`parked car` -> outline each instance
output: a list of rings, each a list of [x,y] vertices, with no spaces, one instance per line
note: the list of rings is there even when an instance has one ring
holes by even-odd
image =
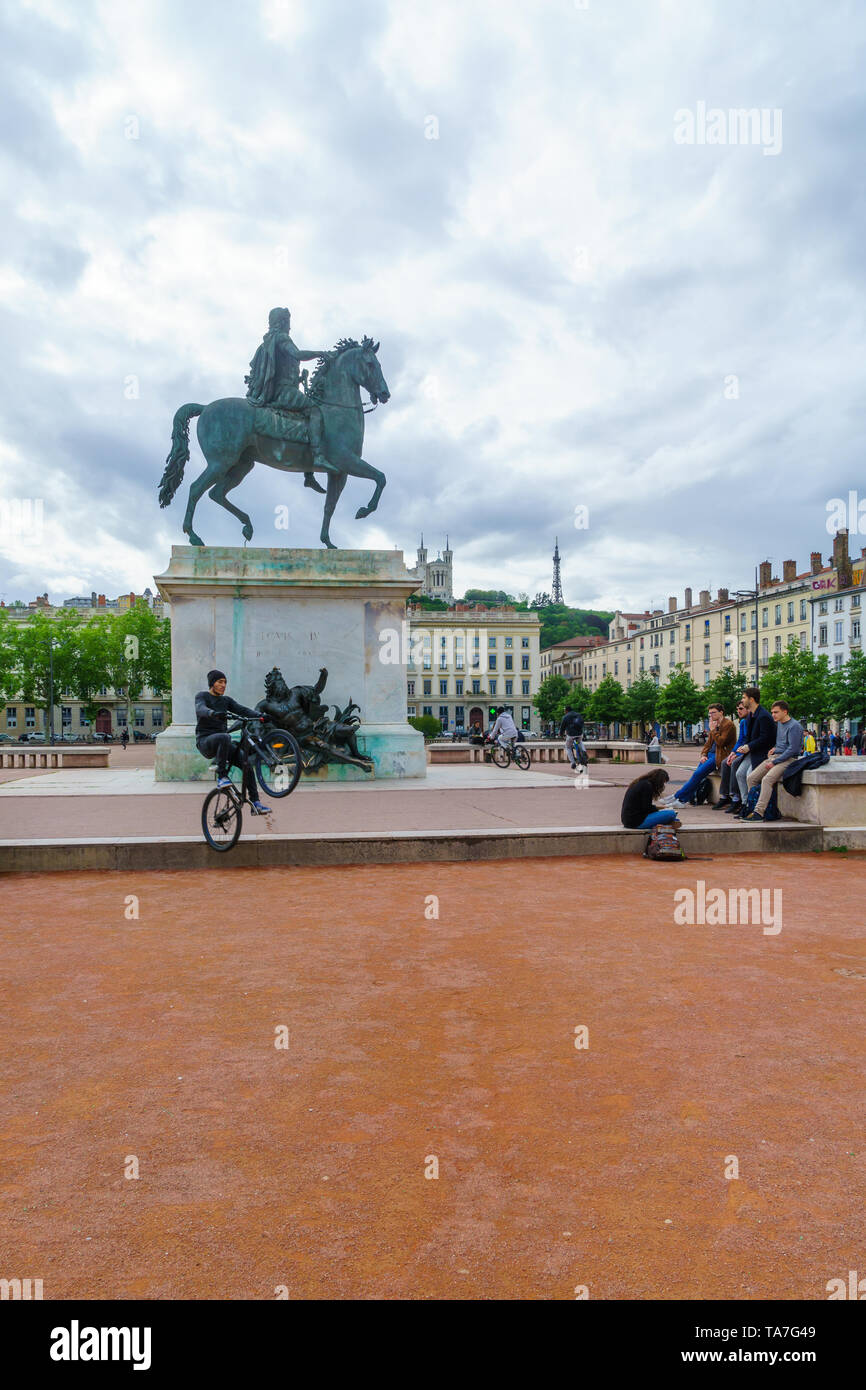
[[[40,744],[46,742],[46,735],[41,732],[32,732],[27,737],[27,742],[32,743]]]
[[[134,742],[151,742],[151,737],[143,731],[134,728],[133,733]]]
[[[114,737],[111,732],[95,731],[92,736],[94,742],[100,742],[105,743],[112,742]]]

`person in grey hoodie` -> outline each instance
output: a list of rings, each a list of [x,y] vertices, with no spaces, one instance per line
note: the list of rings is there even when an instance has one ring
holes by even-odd
[[[743,819],[749,821],[762,821],[775,785],[785,774],[787,764],[802,754],[804,735],[802,725],[791,717],[789,707],[785,701],[780,700],[773,703],[771,713],[777,727],[775,747],[766,759],[748,773],[747,782],[749,790],[760,782],[761,786],[759,798],[753,812]]]

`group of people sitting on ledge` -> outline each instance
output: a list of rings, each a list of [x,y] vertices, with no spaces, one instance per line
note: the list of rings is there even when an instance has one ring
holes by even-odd
[[[680,825],[679,813],[684,806],[696,803],[699,788],[713,772],[721,773],[720,797],[713,809],[752,822],[763,822],[775,786],[786,773],[790,764],[804,753],[804,729],[791,715],[787,701],[776,700],[769,711],[761,705],[758,687],[747,687],[737,705],[739,725],[727,718],[721,705],[713,704],[708,707],[709,733],[696,771],[674,794],[664,794],[670,776],[661,767],[637,777],[626,789],[621,812],[622,823],[626,828],[649,829],[658,824]],[[748,810],[748,793],[760,784],[760,791],[754,809]]]

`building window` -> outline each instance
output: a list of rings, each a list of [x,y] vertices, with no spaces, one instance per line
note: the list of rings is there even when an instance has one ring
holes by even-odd
[[[761,657],[763,662],[767,661],[769,656],[768,639],[763,637],[761,645]]]
[[[488,657],[488,666],[490,670],[495,671],[497,668],[497,658],[495,653],[491,653]]]
[[[456,725],[462,727],[464,724],[465,712],[463,706],[455,706],[455,721]]]
[[[423,679],[423,690],[422,692],[424,696],[428,696],[432,694],[432,681],[429,679]]]
[[[827,600],[821,600],[819,603],[819,615],[822,616],[827,614],[828,610],[828,604]]]
[[[522,686],[522,694],[527,697],[530,693],[530,680],[522,680],[521,684]]]
[[[463,679],[458,678],[455,683],[456,687],[456,696],[462,696],[464,692],[464,683]]]
[[[455,660],[455,669],[462,672],[465,668],[464,657],[462,651],[456,653]]]
[[[497,645],[497,639],[495,635],[489,635],[488,638],[488,649],[491,650],[495,649]]]
[[[439,690],[440,696],[447,696],[448,692],[448,683],[447,679],[439,681]]]
[[[744,611],[740,616],[740,628],[741,632],[745,632],[747,625],[747,616]]]
[[[423,670],[428,671],[432,669],[432,657],[429,650],[424,650],[423,655]]]
[[[160,705],[154,705],[151,712],[152,718],[152,726],[155,728],[162,728],[163,724],[163,707]]]
[[[775,652],[780,655],[782,651],[782,639],[780,635],[777,635],[775,639]]]
[[[750,625],[752,630],[755,630],[757,626],[757,614],[756,610],[751,610],[751,620]]]
[[[690,633],[691,624],[686,622],[685,627],[685,640],[690,642],[691,638],[691,631]]]
[[[84,709],[80,706],[79,711],[79,726],[82,728],[88,728],[90,725],[90,721],[86,718]]]
[[[861,606],[861,602],[859,592],[851,595],[851,607],[852,609],[856,607],[858,608]]]
[[[731,629],[731,618],[730,614],[725,614],[724,619],[724,630],[727,634]],[[673,638],[673,633],[671,635]]]
[[[684,659],[686,664],[690,664],[691,660],[691,652],[690,647],[685,647],[685,655]]]
[[[134,707],[133,713],[135,726],[141,728],[145,726],[145,709],[142,707]]]
[[[769,611],[768,607],[764,607],[761,612],[761,627],[767,627],[768,625]]]
[[[61,724],[62,728],[66,728],[71,727],[72,721],[72,708],[69,706],[61,706]]]
[[[35,728],[36,721],[35,714],[35,707],[25,707],[25,728]]]
[[[844,605],[844,600],[841,598],[836,598],[834,606],[834,611],[839,612],[843,611]]]
[[[632,662],[630,656],[627,660],[627,674],[631,675],[632,667]]]
[[[819,625],[818,646],[827,646],[827,624],[825,623]]]
[[[513,654],[509,653],[505,655],[505,670],[513,670]]]
[[[753,665],[755,661],[757,652],[756,640],[752,640],[750,644],[750,660]]]
[[[480,679],[473,678],[472,683],[472,694],[479,694],[481,691],[481,686]]]
[[[708,686],[710,682],[710,672],[707,668],[704,673],[704,685]]]
[[[641,673],[644,671],[644,658],[642,655],[639,659],[639,669]]]
[[[523,636],[521,639],[521,644],[522,648],[529,648],[530,643],[528,636]]]
[[[523,655],[521,659],[521,669],[527,672],[530,668],[530,659],[528,655]]]
[[[513,647],[513,638],[510,636],[506,636],[504,640],[504,644],[506,649]]]
[[[644,650],[644,637],[641,637],[639,642],[640,650]]]
[[[724,659],[726,664],[729,664],[732,658],[732,647],[730,641],[726,641],[724,645]]]
[[[794,622],[794,601],[789,601],[787,605],[787,619],[788,623]]]
[[[836,653],[834,656],[834,670],[840,670],[843,665],[843,653]]]
[[[123,707],[118,707],[116,711],[116,723],[119,728],[123,728],[127,726],[127,710]]]
[[[774,608],[774,620],[776,625],[780,624],[782,620],[782,604],[776,604]]]
[[[490,696],[495,696],[497,693],[497,683],[496,679],[490,679],[488,683],[489,690]]]
[[[840,620],[834,622],[834,643],[841,643],[843,640],[843,622]]]
[[[408,696],[413,697],[415,694],[415,681],[410,679],[407,683],[407,690]]]
[[[852,622],[851,641],[859,641],[861,636],[860,629],[860,619],[854,619]]]
[[[614,662],[614,676],[618,676],[618,662],[616,659]]]
[[[807,643],[805,631],[801,631],[800,634],[799,641],[800,649],[805,651]]]
[[[432,716],[432,705],[423,705],[422,708],[422,712],[424,716]]]
[[[448,725],[448,707],[440,704],[439,711],[439,718],[444,727]]]
[[[413,704],[408,706],[407,714],[409,718],[416,717],[416,706]]]
[[[507,697],[513,695],[513,679],[505,679],[505,693]]]
[[[710,644],[705,642],[704,647],[704,662],[707,663],[710,661]]]
[[[807,601],[804,599],[800,599],[800,620],[803,621],[807,618]]]
[[[708,636],[710,632],[710,620],[706,619],[704,623],[704,632],[705,636]]]
[[[447,670],[448,665],[447,654],[445,653],[440,653],[439,663],[439,667],[440,671]]]
[[[675,654],[672,650],[669,654],[669,666],[674,668],[675,662]]]
[[[746,659],[746,642],[742,641],[740,644],[740,663],[742,667],[745,667]]]

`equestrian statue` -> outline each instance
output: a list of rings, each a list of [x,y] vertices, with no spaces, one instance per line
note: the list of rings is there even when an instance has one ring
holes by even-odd
[[[283,471],[304,473],[305,485],[326,495],[320,539],[327,548],[336,548],[330,538],[329,523],[348,476],[374,479],[375,487],[369,503],[356,511],[357,520],[376,510],[387,478],[362,458],[365,412],[359,390],[366,389],[374,408],[391,397],[376,356],[380,344],[365,336],[361,342],[343,337],[332,350],[299,350],[290,336],[291,314],[286,307],[270,311],[268,329],[250,364],[246,398],[222,398],[204,406],[194,403],[183,404],[174,415],[171,449],[159,487],[160,507],[168,507],[180,486],[189,456],[189,421],[198,415],[197,436],[207,467],[191,485],[183,528],[192,546],[205,544],[193,529],[194,511],[204,492],[243,522],[243,536],[248,542],[254,534],[250,517],[226,499],[258,462]],[[299,364],[314,360],[318,361],[311,380]],[[326,474],[327,486],[322,488],[314,474]]]

